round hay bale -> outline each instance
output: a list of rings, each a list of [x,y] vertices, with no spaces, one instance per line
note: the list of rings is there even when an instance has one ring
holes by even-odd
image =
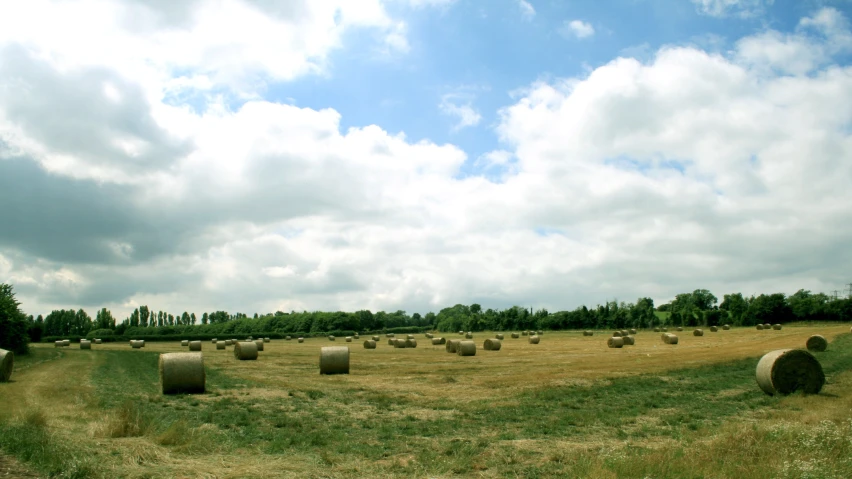
[[[215,344],[217,350],[225,350],[226,348],[226,343],[224,342],[217,342],[216,345]]]
[[[257,346],[257,350],[260,352],[264,351],[264,342],[260,339],[258,340],[253,341]]]
[[[406,339],[398,338],[393,339],[393,344],[394,348],[406,348]]]
[[[521,336],[520,335],[519,333],[511,333],[511,338],[517,339]]]
[[[218,342],[217,338],[214,338],[210,341],[214,344],[216,344]]]
[[[457,346],[456,353],[460,356],[476,356],[476,345],[474,341],[464,340],[459,342]]]
[[[376,341],[374,340],[365,340],[363,343],[364,348],[367,349],[376,349]]]
[[[145,340],[138,340],[139,344],[140,342],[140,347],[143,348],[145,347]]]
[[[529,335],[529,331],[522,331],[522,335],[524,336],[528,336]]]
[[[502,340],[494,338],[496,339],[486,339],[483,346],[485,350],[490,351],[500,351],[502,344]]]
[[[614,337],[622,337],[622,335],[621,331],[614,331],[611,336]]]
[[[393,338],[388,338],[388,345],[391,346],[395,346],[395,339]]]
[[[429,333],[425,333],[425,337],[428,339],[433,339],[433,334]]]
[[[678,344],[678,340],[679,340],[677,335],[670,333],[665,333],[660,336],[662,340],[665,344],[669,344],[674,345]]]
[[[457,339],[447,340],[445,346],[446,352],[455,354],[458,350],[458,346],[461,341]]]
[[[0,348],[0,382],[6,382],[10,380],[13,371],[14,361],[14,353]]]
[[[350,366],[350,351],[348,347],[322,347],[320,355],[320,374],[349,374]]]
[[[250,341],[246,341],[244,342],[236,342],[234,345],[234,355],[236,359],[241,360],[256,360],[258,357],[258,350],[257,343]]]
[[[710,329],[711,332],[716,332],[718,331],[718,327],[716,326],[711,326]]]
[[[539,344],[540,340],[540,337],[536,335],[532,335],[534,336],[530,336],[528,339],[529,344]]]
[[[463,331],[459,331],[457,332],[461,335],[464,335],[465,332]]]
[[[90,350],[92,349],[91,345],[91,341],[83,339],[80,342],[80,349],[83,350]]]
[[[372,340],[378,342],[380,339],[380,337],[376,335],[374,335],[373,337],[372,335]]]
[[[407,336],[406,334],[406,339],[415,339],[415,337],[413,335],[409,334]]]
[[[270,343],[271,341],[272,340],[268,337],[264,337],[263,340],[264,343]]]
[[[131,343],[131,347],[134,349],[139,349],[143,347],[143,345],[141,341],[136,340],[132,340]]]
[[[819,335],[813,335],[807,339],[806,344],[807,350],[810,351],[822,352],[826,350],[828,345],[827,341],[823,336]]]
[[[586,336],[593,336],[594,332],[590,330],[585,330],[587,331],[583,331],[583,335]]]
[[[433,345],[445,345],[447,340],[443,337],[439,337],[437,338],[433,338],[432,341]],[[436,342],[437,340],[437,344]]]
[[[405,340],[405,347],[408,348],[415,348],[417,347],[417,343],[416,339],[412,338],[410,338]]]
[[[696,329],[693,331],[693,335],[696,336],[702,336],[704,335],[704,331],[701,329]]]
[[[654,330],[654,332],[660,332],[661,330],[661,328],[657,327],[655,327]]]
[[[613,336],[609,338],[608,339],[607,344],[609,348],[622,348],[624,345],[623,337],[619,336]]]
[[[64,340],[63,341],[63,346],[65,347],[69,347],[70,345],[70,340],[66,339]],[[144,341],[142,341],[142,342],[144,346]]]
[[[187,340],[181,340],[181,346],[184,347],[189,346],[189,341]]]
[[[635,340],[633,336],[628,335],[626,336],[622,336],[623,342],[625,346],[630,345],[635,345]]]
[[[771,329],[772,327],[773,326],[769,323],[764,323],[763,326],[765,330]]]
[[[683,331],[683,327],[678,327],[677,326],[676,331],[681,332],[679,331]]]
[[[192,351],[201,351],[202,349],[202,342],[200,341],[193,341],[189,342],[189,350]]]
[[[56,341],[55,342],[55,347],[59,348],[64,346],[64,342],[62,340],[58,340]],[[131,343],[132,345],[132,340]]]
[[[472,339],[473,337],[472,333],[470,332],[468,332],[465,334],[465,338],[468,339]]]
[[[231,339],[228,339],[224,341],[226,346],[231,346],[233,345],[233,341]]]
[[[668,328],[667,330],[667,327],[664,327],[662,328],[661,329],[662,332],[667,332]],[[682,331],[682,328],[681,329]]]
[[[762,324],[757,324],[756,327],[757,330],[762,330],[764,329]]]
[[[98,339],[94,339],[94,343],[97,344],[102,344],[102,339],[96,338]]]
[[[297,341],[298,343],[302,343],[304,342],[304,338],[303,337],[299,337],[298,339],[297,337]]]
[[[204,366],[202,353],[191,352],[187,353],[180,352],[178,353],[164,353],[159,355],[159,372],[162,394],[193,393],[205,393],[206,374]]]
[[[353,338],[354,337],[348,336],[346,337],[345,338],[345,342],[352,342]]]
[[[767,353],[760,360],[756,369],[756,379],[760,388],[769,395],[779,394],[784,395],[800,390],[807,394],[818,394],[825,382],[825,377],[819,361],[807,351],[796,349],[783,349]]]
[[[620,330],[622,338],[629,335],[629,331],[627,330]]]
[[[499,333],[495,335],[495,338],[502,341],[504,338],[504,334]]]
[[[386,333],[386,337],[388,338],[392,338],[394,337],[394,333]]]
[[[730,325],[726,324],[722,326],[722,329],[725,330],[730,330]]]
[[[328,338],[331,341],[335,341],[335,337],[333,335],[329,335]]]
[[[780,330],[782,329],[782,325],[780,324],[773,324],[772,327],[773,330]]]
[[[543,333],[543,331],[538,331],[537,330],[536,335],[541,336]]]
[[[633,328],[629,330],[629,332],[631,335],[635,335],[637,334],[637,330],[634,328]]]

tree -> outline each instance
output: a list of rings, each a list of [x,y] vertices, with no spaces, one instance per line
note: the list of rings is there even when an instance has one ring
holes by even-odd
[[[741,293],[736,293],[734,294],[725,294],[719,308],[720,309],[727,312],[730,316],[731,322],[737,325],[741,324],[742,318],[749,306],[747,302]]]
[[[691,294],[692,305],[699,310],[704,311],[714,309],[718,300],[709,290],[703,289],[697,289]]]
[[[28,349],[29,337],[27,331],[27,317],[20,308],[20,303],[16,300],[12,285],[4,283],[0,284],[0,348],[8,350],[21,355],[28,353]]]
[[[196,325],[197,321],[197,319],[195,313],[191,313],[190,317],[192,326],[193,325]],[[257,313],[255,313],[255,318],[257,318]]]
[[[204,325],[208,324],[208,313],[204,312],[206,313],[203,313],[201,321],[201,324]]]

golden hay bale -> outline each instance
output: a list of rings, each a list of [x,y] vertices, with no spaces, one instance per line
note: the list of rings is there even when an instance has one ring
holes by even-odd
[[[495,338],[501,340],[501,342],[504,338],[504,334],[499,333],[495,335]]]
[[[661,328],[657,327],[655,327],[654,330],[654,332],[660,332],[661,330]]]
[[[634,328],[633,328],[629,330],[629,333],[632,335],[636,335],[638,333],[636,329]]]
[[[55,341],[55,347],[63,347],[64,345],[64,341],[60,340],[56,340],[58,341]]]
[[[458,349],[458,346],[461,341],[461,340],[456,339],[452,339],[447,341],[445,346],[446,352],[451,353],[457,353]]]
[[[298,339],[297,337],[297,341],[298,343],[302,343],[304,342],[304,338],[303,337],[299,337]]]
[[[494,339],[486,339],[484,343],[484,349],[488,351],[499,351],[502,345],[502,341],[496,338]]]
[[[543,331],[538,331],[537,330],[536,335],[541,336],[543,333]]]
[[[825,382],[825,377],[819,361],[807,351],[795,349],[783,349],[767,353],[760,360],[756,369],[756,379],[760,388],[769,395],[781,394],[786,395],[798,390],[802,391],[806,394],[818,394]]]
[[[594,332],[589,330],[584,330],[583,332],[583,336],[593,336]]]
[[[257,350],[260,352],[264,351],[264,342],[261,340],[256,340],[254,341],[257,346]]]
[[[472,333],[470,332],[468,332],[465,334],[465,338],[468,339],[472,339],[473,337]]]
[[[780,330],[782,329],[782,325],[780,324],[773,324],[772,327],[773,330]]]
[[[415,348],[417,347],[417,343],[416,339],[410,338],[405,340],[405,347],[408,348]]]
[[[372,340],[378,342],[380,339],[381,338],[377,335],[373,335],[375,336],[372,336]]]
[[[328,338],[331,341],[335,341],[335,337],[333,335],[329,335]]]
[[[91,350],[91,341],[83,339],[81,339],[80,344],[80,349],[83,350]]]
[[[614,331],[611,336],[614,337],[622,337],[622,335],[621,331]]]
[[[677,326],[676,331],[683,331],[683,327],[678,327]]]
[[[224,342],[217,342],[216,345],[216,349],[219,350],[225,350],[226,348],[226,343]]]
[[[822,352],[826,350],[828,345],[827,341],[823,336],[819,335],[812,335],[807,339],[806,344],[807,349],[810,351]]]
[[[765,330],[771,329],[772,327],[773,326],[769,323],[764,323],[763,326]]]
[[[625,346],[628,345],[635,345],[635,340],[633,336],[628,335],[626,336],[622,336],[623,342]]]
[[[63,341],[63,346],[65,347],[69,347],[70,345],[70,340],[66,339],[64,340]],[[143,343],[144,345],[144,340]]]
[[[231,339],[227,339],[226,341],[225,339],[225,344],[226,346],[230,346],[233,345],[233,341]]]
[[[14,361],[14,353],[0,348],[0,382],[6,382],[10,380],[11,375],[13,371]]]
[[[722,329],[725,330],[730,330],[730,325],[726,324],[722,326]]]
[[[670,333],[665,333],[661,335],[661,337],[662,341],[666,344],[670,344],[674,345],[678,344],[678,336],[674,334]]]
[[[348,347],[322,347],[320,355],[320,374],[349,374],[350,366],[350,351]]]
[[[357,333],[356,332],[353,336],[354,339],[360,339],[360,335]]]
[[[663,332],[667,332],[668,328],[667,330],[667,327],[662,327],[661,330]]]
[[[425,333],[425,337],[428,339],[433,339],[434,335],[431,333]]]
[[[718,327],[716,326],[711,326],[710,329],[711,332],[716,332],[718,331]]]
[[[393,338],[388,338],[388,345],[390,346],[394,346],[396,340]]]
[[[143,345],[141,341],[137,340],[132,340],[131,343],[131,347],[134,349],[139,349],[143,347]]]
[[[258,350],[257,343],[251,341],[239,342],[239,341],[234,344],[234,355],[236,359],[241,360],[256,360],[258,357]]]
[[[518,333],[511,333],[511,338],[512,338],[516,339],[520,337],[520,334]]]
[[[476,352],[476,345],[474,341],[466,340],[461,340],[458,344],[456,349],[456,353],[460,356],[475,356]]]
[[[463,331],[459,331],[457,332],[461,335],[463,335],[466,333]]]
[[[528,336],[530,332],[528,331],[522,331],[522,335],[524,336]]]
[[[189,344],[189,350],[192,351],[201,351],[202,349],[202,342],[200,341],[190,341]]]
[[[162,394],[190,393],[205,393],[206,374],[204,366],[202,353],[191,352],[187,353],[164,353],[159,355],[159,372]]]
[[[270,343],[271,341],[272,340],[268,337],[264,337],[263,340],[264,343]]]
[[[285,335],[285,340],[288,341],[292,340],[292,336],[288,335],[286,337]]]
[[[214,338],[210,341],[214,344],[216,344],[218,342],[217,338]]]
[[[622,338],[629,335],[629,331],[627,330],[620,330]]]
[[[189,346],[189,341],[187,340],[182,340],[180,345],[184,347]]]
[[[693,331],[693,335],[696,336],[702,336],[704,335],[704,331],[701,329],[696,329]]]
[[[756,327],[757,330],[762,330],[764,329],[762,324],[757,324]]]
[[[353,338],[354,337],[348,336],[346,337],[345,338],[345,342],[352,342]]]
[[[94,338],[94,343],[97,344],[102,344],[102,339],[98,338],[96,338],[95,340]]]
[[[529,336],[528,340],[529,344],[539,344],[540,340],[540,337],[536,335],[532,335],[534,336]]]
[[[415,339],[414,335],[408,334],[407,336],[406,334],[406,339]]]
[[[376,341],[374,340],[365,340],[363,343],[364,348],[367,349],[376,349]]]
[[[445,343],[441,341],[444,339],[442,338],[436,338],[432,337],[431,340],[432,345],[440,345]]]
[[[393,333],[386,333],[386,337],[389,338],[393,338],[395,334]]]
[[[607,344],[609,348],[622,348],[624,345],[623,337],[619,336],[613,336],[609,338],[608,339]]]
[[[395,338],[394,340],[393,338],[393,344],[394,348],[405,348],[406,346],[406,339],[399,338]]]

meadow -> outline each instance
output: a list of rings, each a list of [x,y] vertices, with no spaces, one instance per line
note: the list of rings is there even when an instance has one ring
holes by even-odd
[[[852,339],[848,325],[799,323],[768,331],[740,328],[697,336],[681,331],[679,345],[663,345],[657,332],[639,331],[634,346],[608,349],[605,330],[585,338],[579,331],[545,332],[539,345],[506,336],[501,351],[484,351],[481,344],[494,333],[474,333],[478,350],[474,357],[459,357],[419,335],[416,349],[394,349],[382,335],[376,350],[364,350],[361,343],[310,337],[303,342],[272,340],[256,361],[236,361],[230,347],[219,351],[208,341],[203,344],[207,392],[201,395],[160,395],[157,364],[159,353],[186,351],[178,342],[150,343],[136,351],[126,344],[96,344],[91,351],[34,343],[31,355],[17,359],[11,383],[0,384],[0,449],[44,477],[211,478],[503,477],[678,478],[852,478]],[[816,353],[828,380],[820,395],[773,397],[764,394],[755,383],[755,364],[765,352],[782,348],[802,348],[810,334],[823,334],[830,342],[828,351]],[[351,374],[320,376],[318,364],[321,346],[351,346]]]

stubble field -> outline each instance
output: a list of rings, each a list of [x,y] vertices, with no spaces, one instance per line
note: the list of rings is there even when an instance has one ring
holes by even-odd
[[[484,351],[481,343],[493,333],[476,333],[477,356],[459,357],[433,345],[420,333],[416,349],[394,349],[382,335],[376,350],[364,350],[361,342],[310,338],[304,342],[272,340],[256,361],[236,361],[229,346],[224,352],[207,341],[203,346],[208,386],[205,395],[159,395],[157,362],[159,353],[185,351],[178,343],[147,343],[144,349],[132,350],[126,343],[94,345],[91,351],[34,344],[31,356],[17,360],[12,383],[0,384],[0,448],[45,477],[196,477],[219,478],[325,477],[413,477],[776,478],[852,477],[852,336],[847,325],[796,324],[775,332],[740,328],[693,337],[690,330],[681,332],[679,345],[664,345],[656,332],[640,331],[633,346],[609,350],[603,330],[588,338],[577,332],[545,332],[539,345],[528,344],[526,338],[504,340],[501,351]],[[823,334],[830,342],[828,351],[816,354],[826,372],[827,384],[818,396],[767,397],[757,386],[753,374],[760,355],[778,348],[801,348],[810,334]],[[321,377],[317,363],[321,346],[351,346],[351,374]]]

